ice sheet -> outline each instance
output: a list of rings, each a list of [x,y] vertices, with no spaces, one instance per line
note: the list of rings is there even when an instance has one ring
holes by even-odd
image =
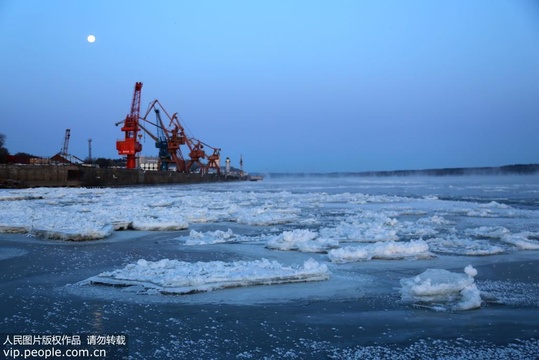
[[[176,260],[164,259],[154,262],[141,259],[133,264],[129,264],[122,269],[102,273],[83,281],[80,285],[96,284],[116,286],[142,286],[141,292],[159,292],[165,294],[189,294],[234,287],[316,281],[326,280],[330,277],[327,265],[319,263],[312,259],[306,260],[302,266],[285,266],[276,261],[263,260],[227,262],[217,261],[190,263]]]

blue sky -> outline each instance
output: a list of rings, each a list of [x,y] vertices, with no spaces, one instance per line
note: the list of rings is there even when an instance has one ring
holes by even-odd
[[[387,170],[485,166],[539,162],[539,4],[536,0],[366,1],[117,1],[5,0],[0,2],[0,77],[2,86],[0,126],[10,153],[23,152],[50,157],[62,148],[65,128],[71,128],[70,153],[85,158],[88,154],[88,138],[92,138],[92,157],[118,158],[114,143],[124,135],[114,123],[124,119],[130,108],[134,83],[143,82],[141,109],[157,98],[169,112],[178,112],[192,136],[221,149],[223,158],[229,156],[236,167],[242,154],[246,170],[254,172],[321,172]],[[143,155],[157,155],[152,139],[142,138]],[[95,44],[85,40],[90,33],[96,36]]]

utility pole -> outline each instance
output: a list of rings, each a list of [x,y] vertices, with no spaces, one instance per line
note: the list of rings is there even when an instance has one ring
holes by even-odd
[[[92,151],[91,144],[92,140],[90,137],[88,140],[89,154],[88,159],[90,163],[92,160]]]
[[[243,171],[243,158],[241,154],[240,155],[240,176],[244,177],[243,176],[244,174]]]

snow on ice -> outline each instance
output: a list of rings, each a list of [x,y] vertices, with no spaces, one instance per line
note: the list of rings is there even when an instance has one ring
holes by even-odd
[[[302,266],[285,266],[276,261],[270,261],[266,259],[247,261],[226,262],[216,261],[190,263],[176,260],[164,259],[154,262],[141,259],[133,264],[129,264],[122,269],[102,273],[83,281],[79,285],[86,285],[90,284],[120,286],[141,286],[144,292],[159,292],[165,294],[190,294],[234,287],[258,285],[263,285],[328,280],[329,272],[327,265],[319,263],[312,259],[306,260]]]

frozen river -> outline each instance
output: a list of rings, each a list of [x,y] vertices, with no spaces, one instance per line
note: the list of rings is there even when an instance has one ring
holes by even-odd
[[[539,347],[539,176],[460,177],[313,178],[268,178],[261,182],[105,189],[46,188],[0,191],[0,333],[39,334],[128,334],[129,358],[300,359],[308,358],[355,359],[538,359]]]

